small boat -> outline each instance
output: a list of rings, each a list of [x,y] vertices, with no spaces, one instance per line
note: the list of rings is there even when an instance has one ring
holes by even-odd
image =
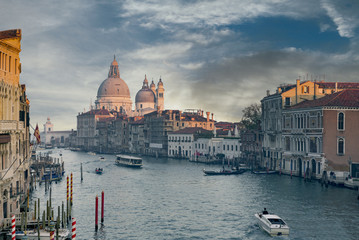
[[[116,164],[123,166],[137,168],[141,168],[143,166],[142,161],[142,159],[138,157],[135,157],[127,155],[117,155],[116,158]]]
[[[218,170],[220,171],[207,170],[203,169],[203,171],[205,174],[206,175],[236,175],[244,173],[247,170],[242,169],[236,170]]]
[[[100,156],[99,159],[101,161],[105,161],[105,158],[102,156]]]
[[[50,240],[50,231],[47,229],[40,229],[40,238],[38,238],[38,233],[37,229],[30,229],[32,230],[27,230],[26,233],[26,235],[24,231],[16,231],[16,239],[39,240],[37,239],[46,240]],[[71,239],[70,231],[67,229],[59,229],[59,239],[62,240],[66,240]],[[8,239],[11,238],[11,233],[8,233],[7,235]],[[56,229],[55,231],[55,237],[56,235]]]
[[[268,170],[263,170],[261,171],[253,171],[254,174],[276,174],[277,172],[278,171],[270,170],[266,171]]]
[[[255,214],[255,218],[256,217],[258,221],[258,225],[265,231],[272,236],[289,235],[289,227],[279,216],[272,214],[268,213],[268,211],[264,207],[264,211]]]
[[[96,168],[95,170],[96,174],[102,174],[103,172],[103,168]]]
[[[44,181],[48,180],[53,181],[57,181],[61,180],[65,172],[66,171],[63,171],[59,174],[60,173],[53,170],[49,170],[51,171],[46,171],[41,178],[40,181]]]

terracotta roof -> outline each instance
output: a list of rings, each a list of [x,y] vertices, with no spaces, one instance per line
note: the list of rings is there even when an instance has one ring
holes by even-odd
[[[83,115],[110,115],[110,112],[108,110],[104,109],[94,109],[96,110],[91,110],[87,112],[80,114]]]
[[[209,133],[213,132],[199,127],[189,127],[191,128],[186,128],[178,130],[179,131],[175,131],[171,133],[168,134],[196,134],[200,133],[198,134],[205,133]]]
[[[183,121],[192,121],[205,122],[207,121],[207,117],[204,117],[200,115],[186,112],[182,112],[181,115],[182,122]],[[173,114],[175,114],[175,117],[177,121],[179,120],[180,112],[179,110],[166,110],[162,111],[159,112],[161,112],[160,115],[166,119],[168,120],[173,117]],[[155,117],[158,115],[157,111],[154,111],[152,112],[144,115],[147,117]],[[209,121],[210,122],[216,122],[210,118]]]
[[[306,101],[302,102],[291,107],[289,109],[309,108],[318,107],[350,107],[359,108],[359,89],[347,89],[342,91],[328,95],[325,96],[319,99]]]
[[[359,83],[357,82],[337,82],[337,88],[340,89],[359,89]],[[336,82],[318,82],[315,84],[319,85],[320,88],[324,88],[335,89],[335,86]]]
[[[21,37],[21,29],[10,29],[12,30],[0,31],[0,39],[5,39],[10,38]]]

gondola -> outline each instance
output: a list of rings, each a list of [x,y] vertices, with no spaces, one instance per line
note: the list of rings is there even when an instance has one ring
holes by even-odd
[[[242,169],[236,170],[218,170],[220,171],[207,170],[203,169],[203,171],[205,174],[206,175],[236,175],[244,173],[247,170]]]

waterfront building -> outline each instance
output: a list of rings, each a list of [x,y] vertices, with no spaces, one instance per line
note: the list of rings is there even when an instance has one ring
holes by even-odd
[[[262,145],[263,135],[261,131],[259,130],[243,130],[240,132],[241,146],[241,161],[254,168],[255,169],[259,168],[259,167],[264,165],[262,155]]]
[[[205,136],[207,137],[199,137],[194,143],[194,147],[195,161],[206,162],[222,160],[228,162],[239,161],[241,144],[240,141],[240,137],[238,131],[234,130],[234,131],[219,129],[220,130],[214,129],[211,137]]]
[[[44,131],[40,133],[42,143],[44,143],[46,148],[47,147],[68,147],[70,144],[69,138],[73,130],[69,131],[54,131],[54,126],[51,122],[49,117],[48,117],[46,122],[44,125]]]
[[[5,220],[9,220],[11,215],[20,211],[20,207],[26,198],[26,194],[29,190],[31,176],[29,169],[30,159],[29,110],[30,104],[27,98],[25,85],[20,84],[21,63],[19,54],[21,50],[21,30],[19,29],[0,31],[0,192],[1,196],[0,201],[0,226],[4,226]]]
[[[144,116],[144,126],[145,148],[145,154],[167,156],[168,152],[168,134],[175,131],[185,128],[190,127],[199,127],[208,130],[213,130],[215,121],[213,119],[213,114],[210,120],[210,112],[207,112],[207,118],[203,116],[203,111],[190,111],[184,112],[177,110],[166,110],[162,111],[158,109],[156,112],[149,113]]]
[[[284,147],[282,165],[282,170],[284,173],[315,178],[320,178],[324,171],[343,172],[348,174],[351,162],[359,162],[359,150],[356,145],[359,140],[359,89],[347,89],[326,96],[316,100],[302,102],[287,109],[283,110],[282,125],[283,123],[282,141]]]
[[[298,78],[296,84],[288,85],[281,85],[274,94],[270,94],[267,89],[267,96],[261,100],[262,112],[263,151],[264,167],[275,170],[279,170],[282,157],[283,144],[282,139],[282,110],[304,101],[318,99],[332,93],[344,90],[345,89],[359,88],[359,83],[326,82],[306,81],[301,82]]]
[[[129,130],[129,151],[132,153],[144,154],[145,145],[144,130],[144,117],[134,117],[129,119],[129,124],[128,122]]]
[[[99,121],[103,119],[112,118],[115,116],[106,109],[96,109],[83,113],[79,113],[77,117],[77,147],[83,150],[88,151],[93,151],[99,147],[98,142],[98,133],[97,126]]]
[[[168,134],[168,157],[184,158],[194,160],[195,158],[194,142],[196,142],[198,138],[202,138],[206,137],[209,138],[213,137],[212,131],[197,127],[190,127],[186,128],[172,132]]]

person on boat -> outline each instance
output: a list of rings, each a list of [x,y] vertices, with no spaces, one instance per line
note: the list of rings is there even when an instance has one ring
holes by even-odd
[[[265,207],[263,213],[264,214],[269,214],[267,210],[266,209]]]
[[[98,171],[97,167],[96,170],[97,171]]]

